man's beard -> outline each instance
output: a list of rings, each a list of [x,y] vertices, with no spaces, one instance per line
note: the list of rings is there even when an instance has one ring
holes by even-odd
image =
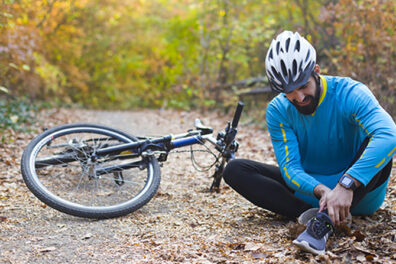
[[[306,96],[306,99],[303,100],[310,100],[310,102],[308,105],[304,106],[299,106],[295,100],[293,100],[292,103],[296,108],[299,112],[305,115],[309,115],[313,113],[316,109],[318,105],[320,97],[320,93],[321,89],[320,86],[320,82],[317,76],[314,76],[315,80],[316,88],[315,94],[314,96],[310,95]]]

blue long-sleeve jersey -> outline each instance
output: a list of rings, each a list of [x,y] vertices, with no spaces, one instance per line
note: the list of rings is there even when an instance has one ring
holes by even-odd
[[[367,87],[361,83],[348,78],[328,76],[320,76],[322,85],[322,92],[316,111],[310,115],[301,114],[291,103],[284,94],[280,94],[271,101],[267,109],[267,124],[277,160],[284,178],[289,187],[296,191],[297,196],[317,207],[318,202],[313,193],[314,188],[319,184],[324,184],[333,190],[342,174],[347,173],[365,185],[389,162],[396,150],[396,126],[390,115],[386,113]],[[379,208],[385,197],[387,182],[366,195],[363,199],[351,212],[355,215],[362,215],[371,214]],[[363,141],[367,136],[371,140],[359,159],[347,170]]]

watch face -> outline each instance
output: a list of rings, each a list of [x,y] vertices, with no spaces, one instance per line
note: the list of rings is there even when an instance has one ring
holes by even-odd
[[[343,177],[341,181],[342,184],[349,187],[353,182],[353,180],[347,177]]]

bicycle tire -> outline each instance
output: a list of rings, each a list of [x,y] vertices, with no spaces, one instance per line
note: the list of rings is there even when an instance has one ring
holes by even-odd
[[[105,172],[98,176],[94,171],[109,164],[116,168],[121,168],[121,161],[114,154],[103,157],[94,163],[88,161],[88,152],[110,144],[129,143],[138,139],[122,131],[101,125],[81,123],[58,126],[43,132],[31,141],[23,152],[21,163],[21,170],[24,182],[32,193],[40,200],[49,206],[57,210],[70,215],[87,218],[103,219],[123,216],[135,211],[150,201],[158,190],[161,176],[158,162],[155,157],[144,158],[136,155],[135,159],[139,167],[130,168],[112,172],[113,176],[109,176],[109,173]],[[49,161],[46,166],[43,161]]]

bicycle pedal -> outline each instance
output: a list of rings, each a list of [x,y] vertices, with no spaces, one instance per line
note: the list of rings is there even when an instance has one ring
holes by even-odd
[[[165,162],[167,159],[168,154],[166,153],[161,153],[158,158],[158,161],[161,162]]]

